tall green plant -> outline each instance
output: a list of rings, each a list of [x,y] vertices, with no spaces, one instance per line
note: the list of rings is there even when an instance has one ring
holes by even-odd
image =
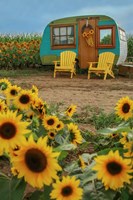
[[[128,34],[127,37],[128,53],[128,57],[133,57],[133,35],[132,34]]]

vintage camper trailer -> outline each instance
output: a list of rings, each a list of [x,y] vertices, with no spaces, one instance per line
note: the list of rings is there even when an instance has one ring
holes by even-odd
[[[80,68],[84,68],[88,67],[86,62],[93,61],[97,61],[100,53],[105,52],[112,52],[116,55],[115,59],[115,63],[118,65],[124,62],[127,56],[127,45],[126,34],[124,30],[120,27],[118,25],[115,20],[108,16],[100,15],[88,15],[84,16],[76,16],[58,19],[51,22],[47,25],[44,31],[40,48],[40,54],[41,60],[43,65],[49,65],[53,64],[53,61],[58,59],[62,51],[69,50],[76,52],[77,56],[77,60]]]

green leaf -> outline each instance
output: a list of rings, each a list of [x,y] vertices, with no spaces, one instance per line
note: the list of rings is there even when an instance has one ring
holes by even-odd
[[[40,191],[35,191],[35,193],[34,191],[29,199],[30,200],[41,200],[42,196],[42,192]]]
[[[128,189],[123,189],[121,193],[121,200],[130,200],[131,199],[131,195],[129,193]]]
[[[63,144],[65,145],[61,145],[54,149],[56,151],[68,150],[66,151],[71,150],[72,150],[76,148],[74,144]]]
[[[87,153],[84,153],[81,155],[83,159],[87,164],[90,160],[93,160],[91,159],[97,155],[97,153],[95,153],[91,154]]]
[[[110,150],[114,151],[118,150],[120,154],[121,155],[122,155],[124,150],[123,149],[122,147],[112,147],[114,148],[109,149],[111,148],[107,148],[96,153],[99,155],[105,155],[109,153],[109,151],[112,151]]]
[[[64,171],[68,172],[70,174],[75,172],[76,171],[77,173],[77,169],[78,170],[82,171],[81,170],[76,162],[71,162],[65,166]]]
[[[40,199],[38,200],[52,200],[50,198],[50,194],[52,190],[52,186],[50,185],[51,186],[46,186],[45,184],[43,193]]]
[[[17,177],[9,178],[5,176],[1,175],[0,176],[0,195],[2,198],[2,200],[22,200],[23,198],[24,190],[25,192],[26,182],[23,180],[25,179],[18,179]]]
[[[61,145],[65,143],[66,139],[67,138],[65,138],[59,134],[60,135],[56,135],[55,140],[57,143]]]
[[[115,197],[116,192],[111,190],[105,190],[103,186],[102,187],[102,183],[100,188],[99,190],[95,188],[94,184],[93,183],[89,183],[91,184],[85,186],[84,188],[84,192],[83,199],[81,200],[114,200],[114,195]]]
[[[59,159],[59,161],[63,160],[65,158],[67,158],[65,157],[69,154],[68,153],[67,151],[61,151],[61,152],[58,159]]]
[[[130,126],[128,125],[130,124],[122,124],[114,128],[106,128],[98,131],[98,133],[106,135],[106,134],[115,133],[128,132],[132,131],[131,130]]]

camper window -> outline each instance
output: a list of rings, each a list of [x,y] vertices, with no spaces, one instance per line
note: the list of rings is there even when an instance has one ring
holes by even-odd
[[[62,48],[73,47],[75,44],[75,27],[73,25],[69,26],[63,26],[63,25],[58,27],[56,26],[57,27],[52,27],[51,30],[51,34],[52,48],[61,48],[62,45],[64,47]]]
[[[100,48],[114,48],[115,46],[115,27],[113,26],[101,26],[97,27],[97,47]]]
[[[120,40],[127,42],[125,41],[127,41],[126,36],[126,35],[125,31],[120,28],[119,29]]]

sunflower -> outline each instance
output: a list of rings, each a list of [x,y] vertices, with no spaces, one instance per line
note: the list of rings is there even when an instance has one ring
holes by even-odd
[[[16,85],[12,85],[10,86],[9,86],[5,92],[6,98],[10,100],[10,99],[14,99],[18,94],[21,89],[21,88]]]
[[[2,149],[6,151],[9,151],[9,148],[14,148],[24,139],[24,135],[30,132],[31,131],[27,129],[27,126],[30,124],[27,122],[23,122],[22,119],[22,115],[18,115],[17,117],[17,112],[13,112],[8,110],[5,114],[5,112],[0,113],[0,144],[0,149]]]
[[[76,110],[77,106],[72,104],[72,105],[69,106],[65,112],[66,115],[70,117],[72,117],[72,116]]]
[[[32,93],[36,94],[38,97],[38,88],[34,85],[32,85],[32,90],[31,88]]]
[[[79,186],[80,182],[80,180],[76,180],[76,177],[75,176],[71,177],[68,176],[64,177],[63,175],[62,181],[57,180],[56,183],[53,184],[53,189],[51,193],[50,192],[51,199],[66,200],[80,200],[82,199],[83,191]]]
[[[77,125],[76,125],[72,123],[71,123],[67,125],[68,127],[68,129],[70,133],[70,140],[73,144],[78,145],[76,144],[81,144],[83,139]]]
[[[57,179],[58,177],[56,172],[61,170],[61,168],[58,163],[57,160],[59,153],[53,151],[52,147],[48,146],[47,145],[47,137],[42,138],[42,137],[39,138],[37,142],[35,142],[32,135],[23,143],[23,144],[20,149],[21,150],[16,151],[17,156],[12,157],[12,161],[13,167],[18,173],[18,178],[24,177],[25,181],[31,185],[33,187],[41,188],[45,185],[49,185],[52,183],[53,179]]]
[[[30,110],[29,109],[27,113],[26,111],[26,115],[27,121],[31,121],[35,115],[34,111]]]
[[[114,138],[118,138],[119,136],[119,134],[117,133],[113,133],[109,134],[109,137]]]
[[[44,116],[43,120],[43,124],[44,126],[47,130],[56,129],[57,126],[59,122],[59,118],[58,120],[57,116]]]
[[[105,189],[109,189],[118,190],[116,189],[121,188],[124,186],[124,182],[130,184],[130,179],[133,177],[127,173],[132,173],[131,164],[131,160],[129,159],[123,159],[119,154],[118,150],[114,152],[112,151],[109,152],[108,155],[102,155],[95,158],[96,164],[92,169],[97,171],[97,178],[102,181],[105,187]]]
[[[119,141],[120,143],[124,145],[124,144],[128,142],[128,136],[127,138],[128,134],[127,132],[122,132],[121,135],[123,136]]]
[[[43,118],[45,114],[46,110],[45,112],[45,104],[46,104],[42,99],[37,96],[34,96],[34,99],[32,103],[32,109],[38,114],[40,118]]]
[[[48,137],[53,140],[55,137],[57,133],[54,131],[49,131],[48,133]]]
[[[0,80],[0,90],[3,92],[7,91],[6,90],[11,84],[9,80],[5,78],[1,79]]]
[[[64,123],[61,121],[59,121],[56,127],[56,130],[59,131],[63,129],[64,127]]]
[[[82,157],[80,155],[79,158],[78,163],[81,168],[84,169],[86,168],[86,165]]]
[[[23,110],[28,110],[30,107],[32,103],[33,99],[33,95],[31,91],[25,90],[21,90],[20,94],[14,99],[14,103],[18,109]]]
[[[4,103],[6,102],[0,99],[0,112],[6,111],[7,107],[8,106]]]
[[[128,141],[130,142],[126,142],[124,146],[124,149],[128,150],[126,151],[128,152],[124,153],[124,156],[130,158],[132,158],[133,160],[133,141]]]
[[[133,101],[127,96],[128,97],[124,97],[119,100],[115,108],[116,112],[117,115],[122,119],[127,120],[133,116]]]
[[[35,95],[34,99],[32,103],[33,110],[34,109],[36,109],[41,107],[45,105],[44,104],[43,100],[36,95]]]

